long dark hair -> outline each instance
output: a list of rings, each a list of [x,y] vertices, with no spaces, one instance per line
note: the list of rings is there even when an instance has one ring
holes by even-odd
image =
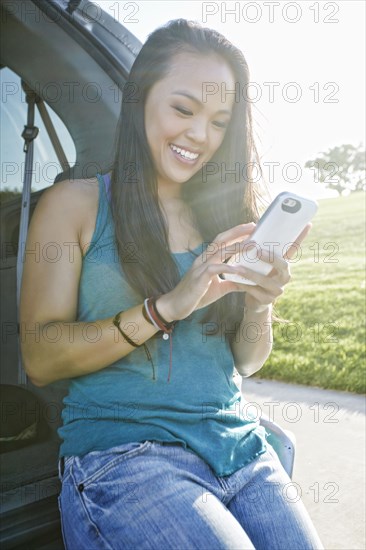
[[[115,234],[119,257],[127,281],[142,298],[165,293],[173,289],[178,283],[180,278],[177,266],[169,248],[167,226],[159,205],[157,179],[154,166],[145,131],[144,108],[147,95],[153,84],[169,73],[173,56],[183,52],[203,55],[218,54],[233,71],[240,99],[235,101],[231,120],[222,143],[212,159],[210,169],[200,170],[182,186],[182,197],[191,208],[196,226],[206,243],[212,242],[217,234],[238,224],[257,220],[258,216],[256,196],[252,181],[251,166],[260,166],[253,136],[251,105],[243,96],[249,81],[248,66],[242,53],[217,31],[203,27],[196,23],[182,19],[171,21],[151,33],[139,53],[132,67],[129,78],[124,87],[121,113],[117,131],[115,158],[112,170],[112,210],[115,227]],[[202,322],[224,323],[227,327],[240,320],[243,314],[243,293],[230,293],[208,308]]]

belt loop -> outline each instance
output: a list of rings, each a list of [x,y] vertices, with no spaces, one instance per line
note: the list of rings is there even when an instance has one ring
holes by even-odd
[[[62,481],[63,476],[65,467],[65,461],[63,456],[59,459],[58,464],[58,472],[60,481]]]

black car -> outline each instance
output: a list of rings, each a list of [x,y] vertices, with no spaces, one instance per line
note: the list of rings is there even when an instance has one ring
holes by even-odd
[[[13,548],[63,548],[57,499],[60,489],[57,471],[57,458],[60,441],[57,434],[67,383],[59,382],[43,388],[36,387],[27,379],[19,358],[17,303],[17,262],[18,266],[18,293],[21,264],[17,259],[21,212],[23,220],[20,242],[24,242],[28,223],[43,189],[30,192],[35,181],[45,186],[64,179],[92,177],[98,172],[105,172],[111,161],[115,130],[119,116],[121,90],[141,44],[128,30],[94,4],[84,0],[1,0],[1,82],[3,94],[3,116],[8,118],[8,125],[2,126],[3,151],[2,166],[2,184],[16,181],[24,194],[1,204],[1,323],[2,331],[1,354],[1,506],[0,545],[3,550]],[[24,182],[24,170],[16,169],[27,159],[22,147],[37,150],[37,125],[43,134],[48,133],[51,153],[36,156],[34,161],[27,156],[33,167],[33,180]],[[64,148],[65,127],[73,144],[75,157],[71,160]],[[61,119],[63,130],[58,134]],[[35,113],[32,125],[32,108]]]

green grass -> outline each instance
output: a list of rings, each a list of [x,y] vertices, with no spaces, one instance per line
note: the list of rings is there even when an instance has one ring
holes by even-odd
[[[281,298],[277,301],[276,310],[279,317],[288,320],[288,324],[274,323],[274,342],[272,354],[261,371],[257,373],[259,377],[360,393],[365,393],[365,221],[365,193],[359,192],[346,197],[320,200],[318,212],[313,221],[313,228],[301,247],[302,259],[291,263],[292,279]]]

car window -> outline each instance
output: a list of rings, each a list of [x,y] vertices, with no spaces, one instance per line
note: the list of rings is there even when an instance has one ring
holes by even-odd
[[[23,151],[24,141],[21,135],[27,120],[27,105],[20,77],[7,67],[3,67],[0,72],[1,86],[1,123],[0,127],[1,147],[0,152],[2,164],[1,191],[1,204],[21,193],[24,177],[25,155]],[[32,182],[32,192],[40,190],[53,184],[56,175],[63,171],[52,144],[37,108],[35,106],[35,124],[40,130],[34,142],[33,171]],[[70,166],[75,165],[76,153],[73,141],[65,125],[49,105],[45,104]]]

